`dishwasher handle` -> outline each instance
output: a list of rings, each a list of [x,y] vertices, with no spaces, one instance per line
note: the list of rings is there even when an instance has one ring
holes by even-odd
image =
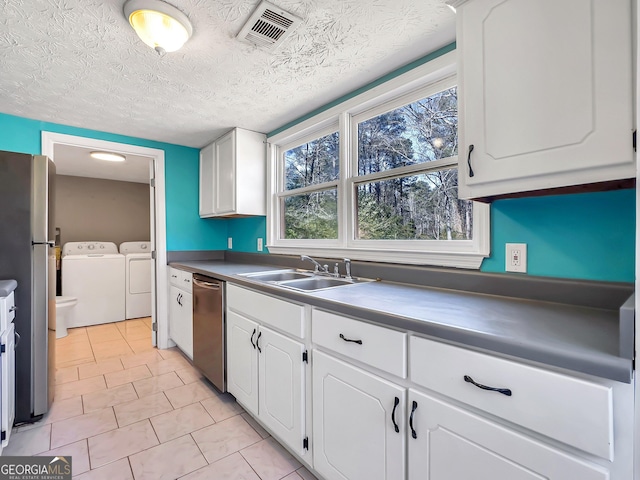
[[[218,283],[207,282],[193,278],[193,284],[197,285],[199,287],[206,288],[212,290],[219,290],[222,286]]]

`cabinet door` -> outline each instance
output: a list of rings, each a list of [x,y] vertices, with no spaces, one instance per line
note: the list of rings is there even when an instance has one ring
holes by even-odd
[[[215,197],[215,208],[216,214],[230,213],[235,211],[235,185],[236,181],[235,172],[236,151],[235,144],[235,132],[232,131],[215,142],[215,178],[216,188],[214,193]]]
[[[273,331],[261,325],[257,342],[259,354],[259,417],[272,431],[298,455],[303,455],[304,421],[304,384],[305,374],[302,358],[304,348],[303,344]]]
[[[2,386],[0,398],[2,399],[1,416],[1,424],[2,432],[6,435],[1,445],[4,447],[8,444],[15,417],[15,327],[14,323],[10,323],[8,327],[0,338],[0,342],[4,347],[4,352],[1,357],[2,359],[2,373],[1,382]]]
[[[182,343],[180,335],[179,323],[179,319],[181,315],[181,290],[174,286],[170,286],[169,291],[169,336],[178,346]]]
[[[227,365],[227,390],[234,395],[238,402],[242,404],[244,408],[255,415],[258,415],[258,351],[256,347],[255,340],[258,334],[258,324],[246,318],[231,311],[227,310],[226,325]]]
[[[193,306],[192,293],[182,292],[183,296],[181,300],[182,305],[181,306],[180,327],[183,332],[183,342],[182,351],[191,359],[193,359]]]
[[[410,479],[441,480],[539,480],[543,478],[550,480],[580,479],[585,480],[609,480],[609,473],[600,466],[584,461],[464,410],[410,389],[408,407],[408,414],[413,413],[410,424],[415,432],[416,439],[409,432],[408,449],[408,471]]]
[[[405,389],[374,375],[318,351],[314,350],[312,359],[313,369],[313,441],[314,467],[326,480],[396,480],[405,478]],[[394,421],[398,428],[396,432]]]
[[[193,346],[192,305],[192,295],[174,286],[170,286],[170,293],[169,324],[169,336],[185,354],[192,358],[193,352]]]
[[[200,151],[199,180],[199,215],[202,217],[208,217],[214,215],[214,165],[214,143],[207,146]]]
[[[461,147],[459,152],[460,180],[459,197],[470,198],[635,177],[632,138],[633,125],[631,27],[631,1],[585,0],[470,0],[458,9],[458,31]],[[469,160],[474,175],[470,176]],[[470,144],[474,147],[469,157]]]

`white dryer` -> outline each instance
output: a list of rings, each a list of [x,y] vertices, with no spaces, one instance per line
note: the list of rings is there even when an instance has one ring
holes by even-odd
[[[121,321],[125,319],[125,256],[119,253],[115,244],[111,242],[68,242],[63,246],[62,257],[62,296],[76,297],[78,301],[76,307],[70,310],[67,319],[67,328],[70,328]]]
[[[152,297],[151,294],[153,282],[152,281],[152,271],[151,242],[137,241],[139,242],[124,242],[120,244],[120,253],[125,255],[125,301],[126,319],[128,319],[151,316]]]

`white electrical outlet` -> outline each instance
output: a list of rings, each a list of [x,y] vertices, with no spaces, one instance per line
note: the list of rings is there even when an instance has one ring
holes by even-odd
[[[508,272],[512,272],[527,273],[527,244],[521,243],[506,243],[506,257],[505,270]]]
[[[263,240],[262,238],[258,238],[257,241],[257,251],[263,251]]]
[[[232,249],[233,248],[233,244],[232,237],[228,237],[228,249]]]

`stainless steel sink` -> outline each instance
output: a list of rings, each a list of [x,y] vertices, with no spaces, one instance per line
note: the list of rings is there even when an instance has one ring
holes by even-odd
[[[310,272],[303,272],[291,270],[279,271],[260,272],[247,274],[242,275],[253,279],[268,282],[280,282],[289,280],[302,279],[310,278],[313,274]]]
[[[295,280],[283,282],[280,285],[287,287],[306,291],[315,290],[352,284],[353,282],[344,279],[325,277],[315,277],[299,280]]]
[[[306,279],[287,281],[279,283],[280,286],[303,291],[313,291],[344,286],[352,285],[360,283],[374,281],[370,279],[352,278],[349,280],[345,278],[338,278],[314,276],[314,277]]]
[[[257,281],[266,282],[275,285],[300,291],[314,291],[372,281],[368,279],[354,278],[349,279],[316,275],[312,271],[290,270],[280,270],[276,271],[270,271],[246,273],[240,275]]]

